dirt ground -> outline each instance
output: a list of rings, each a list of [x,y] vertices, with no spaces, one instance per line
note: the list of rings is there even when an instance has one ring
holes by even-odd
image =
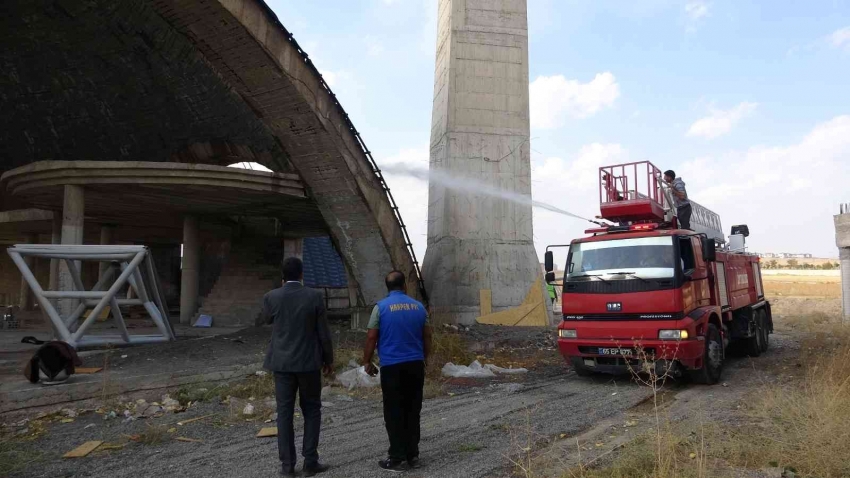
[[[616,455],[623,445],[653,426],[652,390],[634,383],[629,377],[599,376],[591,379],[577,377],[557,354],[553,332],[534,329],[477,326],[458,332],[482,363],[529,368],[529,373],[485,379],[446,380],[438,384],[439,396],[425,401],[422,416],[422,469],[406,473],[412,477],[562,476],[563,471],[579,463],[602,464]],[[35,415],[2,417],[5,445],[0,452],[23,451],[27,458],[17,460],[11,477],[72,476],[103,477],[180,476],[184,477],[229,476],[249,477],[274,476],[278,470],[276,439],[254,437],[261,428],[271,426],[272,390],[258,377],[254,386],[239,391],[243,394],[256,392],[256,396],[223,400],[217,385],[170,392],[172,397],[204,398],[183,412],[127,421],[120,417],[103,419],[108,410],[121,409],[138,399],[161,402],[163,392],[89,404],[82,410],[73,406],[73,419],[61,412],[37,420]],[[709,421],[731,420],[763,382],[792,379],[800,341],[793,322],[814,312],[828,316],[838,311],[838,300],[822,299],[815,294],[807,297],[776,297],[773,302],[780,326],[772,337],[771,350],[757,358],[736,357],[728,360],[722,385],[706,386],[670,382],[661,395],[665,412],[674,417],[700,413]],[[379,391],[351,392],[335,385],[324,395],[323,424],[320,452],[322,460],[334,467],[324,477],[363,477],[382,476],[376,462],[384,456],[387,446]],[[248,350],[245,360],[262,357],[266,339],[264,329],[249,329],[230,336],[187,342],[180,352],[165,346],[131,349],[126,359],[113,358],[115,367],[137,366],[157,367],[155,358],[172,353],[186,354],[198,360],[217,360],[233,350]],[[112,446],[78,459],[62,459],[63,454],[88,440],[101,440]],[[363,336],[340,329],[335,336],[343,350],[339,357],[356,356]],[[241,413],[249,402],[256,408],[255,415],[246,416]],[[206,417],[181,426],[177,422]]]

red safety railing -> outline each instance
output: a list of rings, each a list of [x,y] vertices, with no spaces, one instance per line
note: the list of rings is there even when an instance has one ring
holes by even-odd
[[[649,161],[635,162],[601,167],[599,168],[600,180],[599,188],[600,198],[600,204],[622,201],[641,200],[649,199],[661,206],[665,205],[660,184],[661,178],[661,171]]]
[[[637,162],[606,166],[599,168],[599,179],[600,217],[618,223],[662,222],[665,217],[665,197],[661,187],[661,171],[648,161]]]

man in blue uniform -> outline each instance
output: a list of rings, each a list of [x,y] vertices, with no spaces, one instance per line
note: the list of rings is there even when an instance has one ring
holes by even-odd
[[[420,414],[422,405],[426,362],[431,350],[431,331],[426,310],[423,305],[405,294],[405,275],[398,271],[391,271],[384,280],[390,294],[374,307],[368,326],[368,335],[364,351],[363,362],[368,373],[373,376],[378,372],[372,361],[373,354],[377,345],[381,366],[381,383],[383,398],[384,418],[390,444],[388,458],[379,462],[381,468],[388,471],[400,472],[419,467]]]

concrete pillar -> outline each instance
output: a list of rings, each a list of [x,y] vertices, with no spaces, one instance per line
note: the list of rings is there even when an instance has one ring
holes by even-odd
[[[60,242],[64,245],[79,245],[83,243],[84,221],[85,204],[83,187],[74,185],[65,185],[62,216],[61,237]],[[76,289],[72,277],[64,261],[60,261],[59,274],[59,290],[67,291]],[[64,317],[70,315],[78,304],[78,299],[60,299],[59,304],[60,315]],[[81,267],[78,261],[77,268]]]
[[[491,291],[493,313],[519,306],[542,275],[533,242],[531,192],[527,0],[473,2],[440,0],[430,151],[430,171],[427,249],[422,267],[433,318],[436,322],[472,324],[480,313],[481,290]],[[442,178],[469,178],[506,194],[528,198],[527,204],[446,186]]]
[[[20,309],[25,311],[32,310],[33,298],[32,292],[27,282],[22,277],[21,280],[19,304]],[[25,257],[24,259],[30,270],[34,272],[36,260],[32,257]],[[36,244],[38,241],[38,236],[34,234],[29,234],[26,239],[26,244]]]
[[[62,219],[62,215],[55,212],[54,213],[52,224],[51,244],[61,244]],[[50,271],[48,288],[51,290],[58,290],[59,278],[59,261],[56,259],[50,259]]]
[[[112,225],[102,225],[100,233],[100,245],[110,245],[114,244],[115,240],[115,231],[116,227]],[[105,272],[110,266],[110,264],[106,262],[101,262],[99,265],[99,270],[98,279],[102,278],[102,277]]]
[[[61,243],[61,235],[63,218],[61,214],[54,211],[52,223],[51,240],[51,244],[57,245]],[[51,259],[50,264],[49,279],[48,290],[59,290],[59,281],[60,261],[56,259]],[[45,323],[51,332],[51,340],[55,340],[59,338],[55,330],[51,321],[44,311],[42,311]],[[49,299],[52,305],[58,308],[58,303],[57,299]]]
[[[836,233],[836,244],[839,249],[839,255],[841,274],[842,300],[844,321],[850,323],[850,203],[840,205],[840,214],[834,217]]]
[[[183,249],[181,273],[180,310],[180,324],[189,324],[197,310],[198,306],[200,255],[200,248],[198,218],[187,215],[184,219],[183,232]]]

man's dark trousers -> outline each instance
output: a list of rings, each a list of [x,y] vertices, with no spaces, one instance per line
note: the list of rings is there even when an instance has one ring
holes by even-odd
[[[692,207],[690,204],[686,204],[677,208],[677,216],[680,228],[683,229],[691,230],[690,220],[692,215]]]
[[[411,361],[382,367],[380,371],[385,423],[390,443],[388,455],[390,459],[403,461],[419,457],[420,426],[420,415],[422,406],[425,369],[423,361]]]
[[[284,468],[294,467],[297,460],[294,438],[293,419],[296,392],[298,393],[305,424],[302,449],[305,469],[315,467],[318,462],[318,448],[321,420],[321,371],[298,373],[275,372],[275,384],[277,411],[278,443],[280,459]]]

